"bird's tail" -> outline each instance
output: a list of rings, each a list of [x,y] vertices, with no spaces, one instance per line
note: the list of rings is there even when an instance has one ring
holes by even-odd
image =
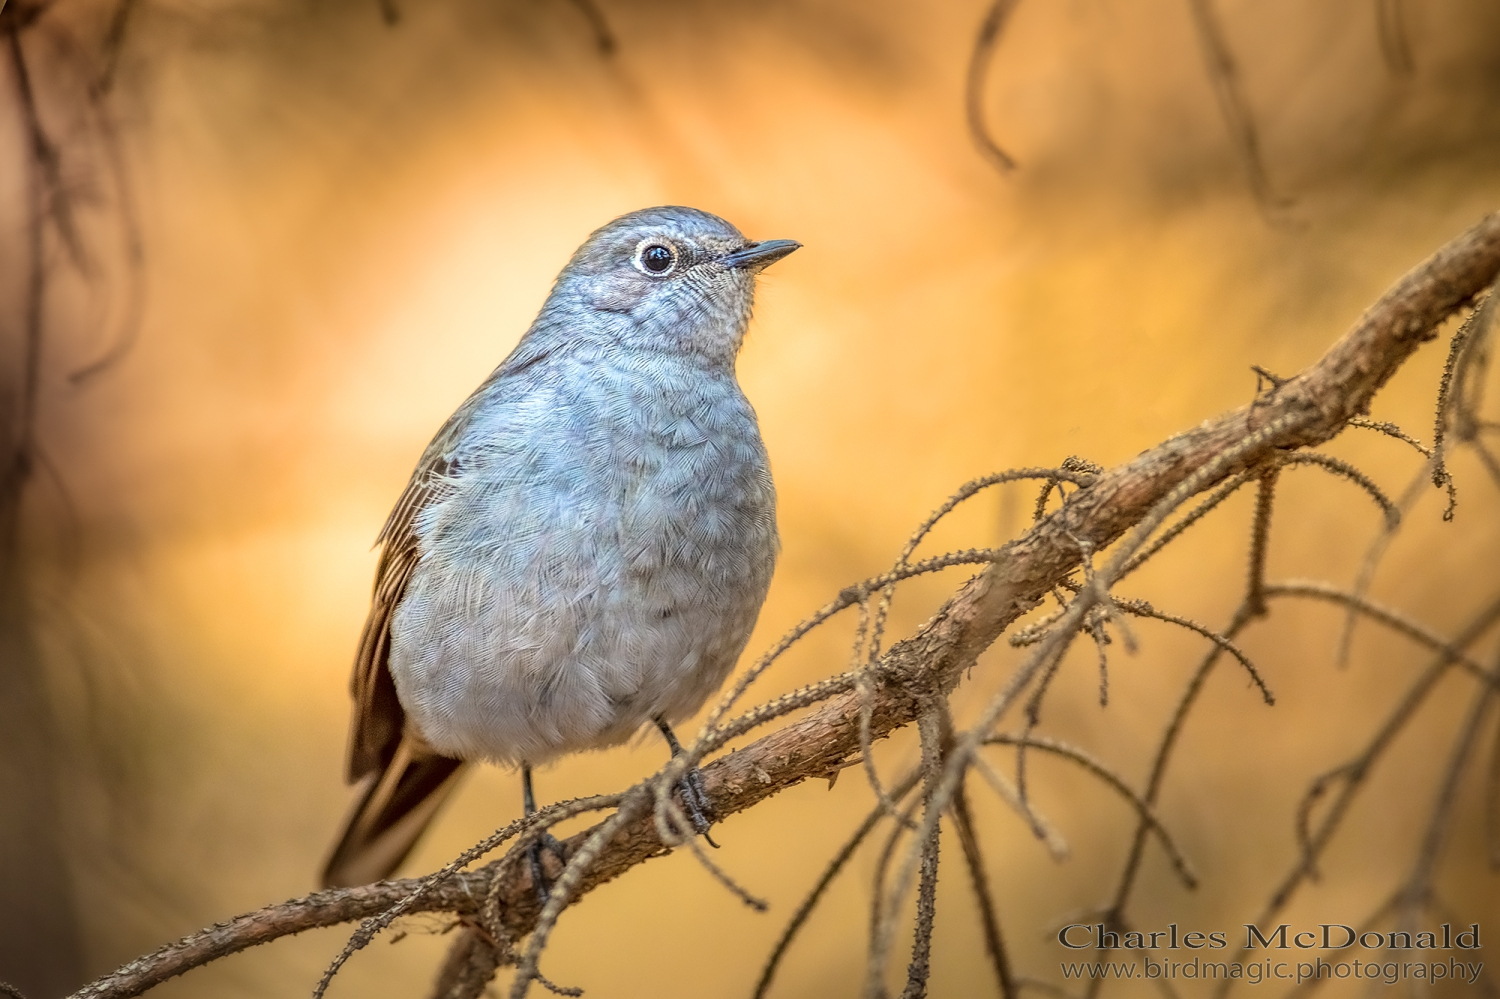
[[[463,761],[426,752],[409,738],[402,738],[393,756],[372,781],[345,823],[343,832],[323,870],[323,882],[326,887],[353,887],[387,878],[402,862],[454,786]]]

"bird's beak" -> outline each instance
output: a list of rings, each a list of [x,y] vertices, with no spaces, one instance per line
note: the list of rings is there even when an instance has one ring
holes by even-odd
[[[799,248],[803,245],[794,240],[777,239],[750,243],[744,247],[728,254],[722,259],[727,268],[747,268],[757,272]]]

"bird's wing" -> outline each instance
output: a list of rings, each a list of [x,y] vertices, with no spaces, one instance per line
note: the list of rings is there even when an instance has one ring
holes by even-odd
[[[452,493],[460,465],[454,450],[484,387],[452,416],[429,445],[376,540],[381,547],[371,607],[358,645],[351,682],[353,708],[346,776],[350,784],[369,777],[369,785],[346,821],[322,875],[325,886],[347,886],[367,883],[389,876],[404,858],[453,786],[462,761],[435,753],[416,731],[409,731],[389,667],[392,618],[420,558],[416,525],[422,511]]]
[[[381,547],[372,601],[355,658],[350,690],[354,700],[347,769],[350,784],[370,776],[370,784],[350,815],[324,871],[325,885],[361,884],[388,876],[401,862],[452,787],[463,762],[434,752],[418,731],[409,730],[389,667],[392,617],[421,558],[416,527],[422,512],[452,494],[462,469],[461,439],[478,411],[501,390],[505,376],[524,369],[546,354],[541,351],[515,362],[520,349],[459,407],[429,444],[376,540]]]
[[[427,447],[375,542],[381,546],[372,602],[359,643],[350,685],[354,703],[346,775],[350,784],[389,765],[401,741],[406,720],[388,667],[392,617],[420,557],[415,526],[422,511],[452,494],[461,467],[458,445],[479,410],[516,382],[511,377],[547,356],[547,350],[526,350],[526,340],[452,414]]]
[[[462,416],[467,423],[467,406],[459,410],[428,447],[376,541],[381,547],[371,607],[360,639],[351,680],[351,691],[354,701],[346,778],[352,783],[386,766],[394,756],[405,726],[405,717],[388,667],[392,617],[419,560],[415,520],[424,509],[452,493],[459,462],[447,451],[461,428],[453,426]]]

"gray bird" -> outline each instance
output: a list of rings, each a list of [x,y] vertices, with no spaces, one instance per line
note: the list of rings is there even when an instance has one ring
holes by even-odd
[[[752,242],[720,217],[685,207],[660,207],[627,214],[594,232],[572,257],[519,345],[447,421],[426,449],[376,542],[381,546],[374,595],[355,661],[348,780],[370,780],[323,872],[326,885],[349,886],[386,878],[403,860],[469,760],[521,767],[525,810],[535,810],[530,767],[568,753],[619,744],[653,721],[678,752],[669,724],[692,715],[723,682],[748,640],[768,589],[778,548],[773,482],[754,411],[735,380],[735,362],[750,319],[757,272],[800,246],[789,240]],[[687,781],[682,796],[700,833],[708,828],[702,785]],[[532,852],[533,879],[542,884],[538,853]]]

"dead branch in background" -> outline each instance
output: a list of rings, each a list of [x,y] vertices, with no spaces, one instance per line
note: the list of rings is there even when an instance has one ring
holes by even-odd
[[[1405,29],[1402,8],[1402,0],[1375,0],[1376,17],[1381,48],[1387,67],[1397,76],[1408,77],[1415,73],[1415,64]]]
[[[1290,200],[1277,193],[1271,182],[1264,163],[1258,130],[1240,85],[1238,70],[1211,0],[1189,0],[1189,6],[1210,81],[1226,125],[1246,170],[1249,186],[1257,201],[1265,208],[1282,208],[1290,204]]]
[[[0,95],[5,107],[7,174],[20,182],[6,187],[5,234],[16,241],[4,256],[9,264],[0,293],[0,332],[4,337],[4,366],[0,373],[0,784],[7,788],[0,837],[9,847],[0,861],[0,966],[25,989],[58,991],[73,986],[84,973],[82,928],[69,885],[58,788],[66,786],[64,728],[55,715],[33,610],[32,566],[22,541],[36,535],[34,486],[48,484],[68,542],[74,510],[62,475],[43,450],[41,414],[56,360],[83,338],[107,345],[99,359],[80,372],[78,380],[106,370],[127,352],[140,322],[143,287],[140,240],[107,101],[130,0],[122,0],[102,42],[79,36],[42,0],[0,2]],[[60,277],[74,277],[107,304],[110,271],[123,272],[123,307],[103,330],[78,329],[55,309]],[[79,94],[78,79],[92,81]]]
[[[1239,70],[1213,0],[1187,0],[1198,44],[1221,115],[1245,172],[1248,185],[1258,204],[1267,211],[1285,209],[1293,204],[1293,199],[1275,189],[1266,166],[1259,131],[1241,83]],[[1018,163],[995,139],[985,112],[985,89],[1002,33],[1019,0],[994,0],[977,30],[967,68],[964,95],[964,110],[969,133],[980,153],[1003,173],[1011,173]],[[1403,17],[1401,0],[1373,0],[1381,52],[1388,70],[1399,79],[1410,78],[1415,72],[1415,64]]]
[[[1435,337],[1439,324],[1487,288],[1500,270],[1500,214],[1488,216],[1403,278],[1309,369],[1279,383],[1241,408],[1173,437],[1122,466],[1096,474],[1055,470],[1021,470],[1004,478],[1052,478],[1077,484],[1060,506],[1003,548],[944,555],[853,586],[797,628],[737,682],[687,750],[650,778],[621,794],[551,807],[502,831],[436,876],[317,893],[220,924],[145,956],[77,992],[75,999],[134,996],[173,976],[231,953],[316,926],[366,920],[345,957],[401,913],[442,910],[486,926],[499,959],[489,965],[519,964],[511,995],[520,996],[541,976],[536,963],[560,912],[590,890],[687,840],[675,832],[687,827],[670,793],[686,770],[728,741],[794,711],[813,710],[742,748],[703,763],[705,790],[717,818],[739,812],[811,777],[829,778],[860,762],[862,745],[927,717],[922,788],[923,816],[909,837],[903,869],[913,879],[922,868],[918,897],[930,898],[928,868],[937,868],[936,829],[947,808],[964,808],[955,793],[995,719],[1068,643],[1094,607],[1123,622],[1108,587],[1147,554],[1150,534],[1190,497],[1249,475],[1264,491],[1252,532],[1251,601],[1221,634],[1228,642],[1273,591],[1261,578],[1274,474],[1286,452],[1321,444],[1364,413],[1373,395],[1420,344]],[[728,713],[754,679],[798,638],[844,609],[864,604],[890,582],[952,564],[986,564],[920,630],[882,654],[869,670],[867,695],[857,689],[861,669],[851,670],[730,719]],[[936,710],[983,651],[1009,626],[1071,581],[1067,609],[978,725],[945,737]],[[527,865],[512,862],[529,840],[567,815],[602,807],[615,808],[613,816],[565,841],[566,865],[548,870],[555,883],[545,906],[538,905]],[[889,941],[908,877],[898,875],[877,924],[877,938]],[[1152,814],[1161,766],[1142,800],[1133,871],[1145,836],[1160,829]],[[508,838],[518,838],[509,854],[475,871],[458,870]],[[1092,552],[1103,551],[1130,532],[1105,566],[1073,580]],[[1194,682],[1197,688],[1226,645],[1217,642]],[[908,974],[911,995],[923,991],[922,972],[915,962]],[[1134,873],[1124,878],[1114,909],[1122,910]],[[927,920],[919,905],[918,958]],[[892,801],[909,793],[902,780],[892,793]],[[997,966],[1006,966],[997,928]],[[531,933],[523,954],[511,947]]]
[[[570,0],[584,17],[594,37],[595,46],[601,56],[608,57],[614,55],[618,47],[618,42],[603,12],[594,0]]]
[[[966,120],[970,134],[981,153],[1003,172],[1014,170],[1017,162],[998,144],[987,123],[984,102],[985,89],[993,59],[1006,23],[1019,0],[994,0],[986,14],[977,33],[968,64],[964,96]]]
[[[568,0],[584,18],[592,34],[595,47],[601,57],[612,57],[618,49],[618,42],[607,18],[594,0]],[[395,0],[376,0],[379,13],[384,24],[388,27],[394,28],[402,22],[402,12]],[[122,9],[128,4],[135,0],[122,0]]]

